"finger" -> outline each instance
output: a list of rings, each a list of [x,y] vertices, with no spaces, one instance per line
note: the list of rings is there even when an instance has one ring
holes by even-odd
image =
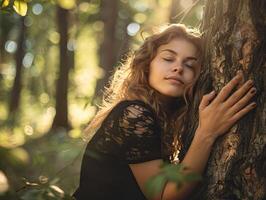
[[[251,103],[242,109],[234,115],[231,119],[234,124],[236,122],[243,117],[245,115],[256,107],[256,103],[254,102],[252,103]]]
[[[245,82],[244,75],[244,74],[242,70],[238,70],[237,73],[240,77],[241,75],[241,80],[238,85],[237,88],[241,88],[242,84],[243,86]]]
[[[218,102],[223,102],[229,95],[236,86],[242,81],[242,78],[239,74],[235,76],[230,82],[225,85],[217,96],[215,100],[213,101]]]
[[[240,88],[235,92],[225,101],[225,105],[229,107],[233,106],[233,105],[241,99],[250,89],[253,85],[253,81],[250,80],[248,81]]]
[[[240,110],[245,106],[246,106],[251,99],[255,94],[256,92],[256,88],[254,87],[253,86],[243,98],[242,98],[235,104],[230,108],[230,112],[231,110],[234,115],[236,113]]]
[[[211,100],[213,100],[215,96],[215,91],[212,91],[212,92],[203,96],[201,102],[199,106],[199,110],[203,110],[205,108],[210,104]]]

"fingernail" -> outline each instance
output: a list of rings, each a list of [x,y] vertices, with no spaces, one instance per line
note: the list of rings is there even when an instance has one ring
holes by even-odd
[[[249,85],[253,85],[254,82],[251,80],[249,80],[248,83]]]
[[[257,104],[256,103],[252,103],[251,105],[252,107],[256,107]]]
[[[215,90],[214,90],[209,94],[214,95],[215,94]]]
[[[253,94],[257,93],[256,92],[256,89],[254,88],[253,88],[250,93]]]

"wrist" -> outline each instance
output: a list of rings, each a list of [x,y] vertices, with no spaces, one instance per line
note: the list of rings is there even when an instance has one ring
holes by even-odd
[[[195,133],[194,139],[199,140],[204,144],[210,145],[212,146],[216,139],[215,134],[210,132],[210,131],[205,130],[198,127]]]

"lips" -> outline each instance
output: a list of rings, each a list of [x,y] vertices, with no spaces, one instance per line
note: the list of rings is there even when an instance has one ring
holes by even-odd
[[[170,77],[166,77],[165,79],[171,81],[172,83],[179,84],[183,85],[184,83],[181,79],[175,76],[168,76]]]

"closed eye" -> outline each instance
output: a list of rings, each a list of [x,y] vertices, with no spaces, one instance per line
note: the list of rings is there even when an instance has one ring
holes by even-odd
[[[190,64],[185,63],[185,66],[189,68],[193,68],[193,66],[194,65]]]
[[[174,59],[172,58],[164,58],[162,59],[168,62],[174,62]]]

